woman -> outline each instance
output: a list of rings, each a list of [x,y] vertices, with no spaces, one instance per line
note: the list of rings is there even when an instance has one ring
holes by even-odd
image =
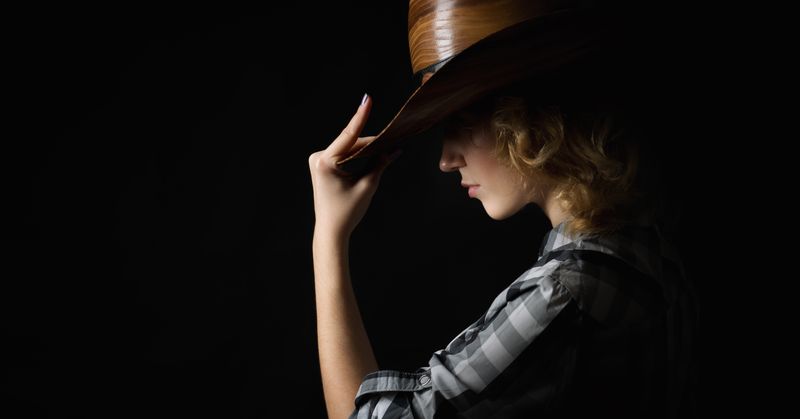
[[[517,87],[497,89],[441,120],[446,128],[439,165],[443,172],[458,172],[471,197],[479,199],[490,218],[504,220],[531,202],[541,208],[553,227],[542,239],[538,260],[494,299],[484,315],[431,357],[428,364],[413,372],[379,370],[349,282],[348,239],[365,213],[383,172],[399,153],[382,153],[378,165],[360,178],[343,171],[336,163],[375,142],[377,137],[359,137],[373,104],[368,94],[342,133],[326,148],[309,156],[316,218],[313,247],[320,367],[329,418],[362,417],[574,417],[592,414],[620,417],[674,417],[692,414],[691,374],[694,302],[677,255],[661,235],[640,181],[638,142],[625,132],[625,119],[615,107],[543,104]]]

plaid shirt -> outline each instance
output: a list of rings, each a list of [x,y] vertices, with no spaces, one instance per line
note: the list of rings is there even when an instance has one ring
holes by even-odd
[[[382,370],[367,374],[361,383],[350,418],[389,418],[586,417],[683,417],[695,414],[693,358],[697,323],[696,293],[687,279],[678,255],[654,224],[637,223],[609,235],[566,236],[564,222],[550,230],[542,240],[537,263],[524,272],[494,299],[487,312],[431,357],[427,365],[413,372]]]

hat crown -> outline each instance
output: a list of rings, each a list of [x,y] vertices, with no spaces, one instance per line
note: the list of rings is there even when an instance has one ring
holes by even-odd
[[[562,9],[588,5],[596,2],[584,0],[410,0],[408,16],[408,39],[413,74],[420,76],[422,71],[433,73],[436,69],[435,65],[454,56],[480,40],[494,33],[526,20]]]

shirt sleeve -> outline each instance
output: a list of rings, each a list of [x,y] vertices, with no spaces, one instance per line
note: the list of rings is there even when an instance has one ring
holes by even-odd
[[[389,370],[376,371],[365,376],[357,393],[351,419],[374,418],[433,418],[450,417],[454,412],[476,414],[476,409],[497,409],[484,401],[488,394],[496,394],[500,382],[504,387],[510,380],[498,378],[509,373],[512,366],[528,348],[539,343],[542,334],[572,300],[569,291],[558,279],[562,262],[553,260],[545,264],[529,269],[497,296],[487,312],[461,333],[443,349],[436,351],[425,366],[412,373]],[[551,398],[553,391],[529,389],[526,394],[527,403],[531,404],[530,398]],[[549,346],[559,347],[558,341]]]

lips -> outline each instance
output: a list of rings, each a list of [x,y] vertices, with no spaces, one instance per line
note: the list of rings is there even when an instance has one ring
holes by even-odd
[[[463,187],[468,188],[468,195],[471,197],[476,197],[476,193],[479,186],[478,184],[472,184],[465,182],[460,183]]]

